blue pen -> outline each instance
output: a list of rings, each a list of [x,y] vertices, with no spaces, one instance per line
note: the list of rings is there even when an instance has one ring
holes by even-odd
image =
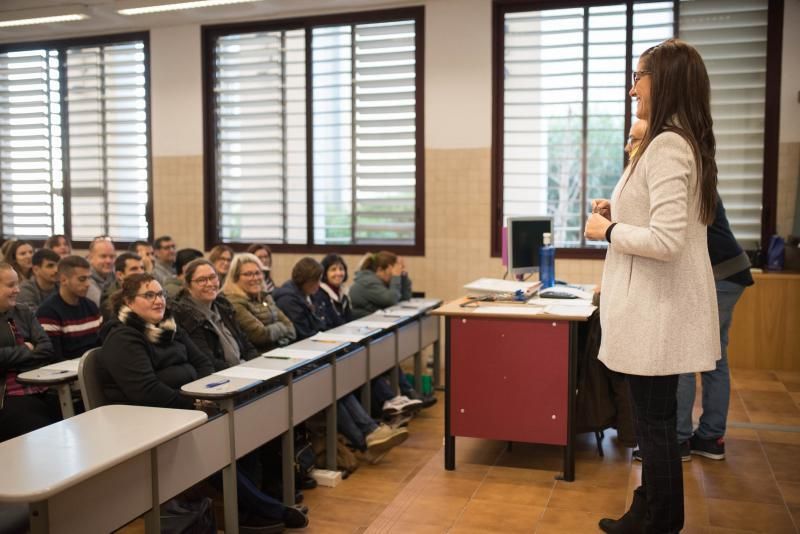
[[[230,382],[229,378],[224,380],[210,383],[205,386],[208,388],[212,388],[223,385]]]

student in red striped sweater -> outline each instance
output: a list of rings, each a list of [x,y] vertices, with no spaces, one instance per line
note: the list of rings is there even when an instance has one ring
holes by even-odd
[[[99,331],[102,320],[97,305],[86,297],[89,287],[90,265],[86,259],[78,256],[69,256],[61,259],[58,266],[59,291],[49,297],[42,303],[37,312],[37,318],[50,338],[56,355],[58,359],[71,359],[80,357],[88,350],[100,345]]]

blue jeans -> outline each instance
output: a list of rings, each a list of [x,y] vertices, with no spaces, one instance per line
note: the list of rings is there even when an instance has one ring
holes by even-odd
[[[349,394],[337,402],[337,429],[348,441],[353,447],[361,451],[366,451],[366,436],[378,428],[375,422],[364,409],[354,395]]]
[[[698,427],[694,433],[701,439],[717,439],[724,436],[729,405],[730,391],[730,378],[727,357],[728,335],[734,308],[746,287],[724,280],[716,282],[716,289],[720,328],[721,359],[717,361],[715,370],[701,372],[702,384],[702,413]],[[679,442],[683,442],[691,438],[693,432],[692,421],[692,410],[695,398],[695,373],[680,375],[677,394],[677,433]]]

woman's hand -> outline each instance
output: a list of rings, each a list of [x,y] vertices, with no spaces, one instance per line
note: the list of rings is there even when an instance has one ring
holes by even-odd
[[[587,239],[592,240],[600,241],[605,239],[605,234],[607,229],[611,224],[610,220],[599,213],[592,213],[587,221],[584,234]]]
[[[610,221],[611,219],[611,207],[610,202],[606,199],[593,199],[592,202],[592,213],[597,213],[604,217]]]
[[[405,269],[404,261],[402,257],[398,256],[396,262],[392,266],[392,276],[401,276]]]

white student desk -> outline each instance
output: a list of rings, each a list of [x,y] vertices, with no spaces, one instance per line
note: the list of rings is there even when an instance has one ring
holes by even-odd
[[[44,366],[37,369],[21,373],[17,377],[18,382],[24,384],[43,386],[54,387],[57,391],[63,418],[66,419],[75,415],[71,389],[71,385],[78,379],[78,369],[80,357]]]
[[[231,382],[208,388],[209,384],[218,384],[228,369],[183,386],[182,393],[191,397],[217,401],[225,411],[234,415],[229,419],[231,442],[231,462],[278,436],[282,437],[284,503],[294,504],[294,439],[290,429],[322,410],[326,410],[326,464],[329,469],[336,469],[336,401],[363,385],[365,392],[362,399],[368,409],[369,381],[413,354],[419,357],[422,347],[438,343],[438,319],[427,315],[428,311],[442,301],[418,300],[406,303],[417,307],[404,309],[402,314],[377,313],[282,348],[275,349],[231,369],[237,375],[248,369],[274,372],[271,378],[255,379],[243,388],[230,377]],[[261,384],[270,379],[273,385],[267,392],[243,403],[237,403],[237,397]],[[229,489],[225,495],[226,501],[236,495]],[[416,365],[417,372],[421,372],[421,365]],[[226,527],[229,521],[226,508]]]
[[[208,418],[203,411],[156,408],[121,405],[112,405],[98,408],[7,441],[0,444],[0,501],[30,503],[30,525],[32,533],[107,533],[145,513],[147,533],[160,533],[160,503],[176,494],[164,495],[160,492],[159,473],[164,469],[159,464],[169,457],[168,452],[160,453],[158,447],[205,422]]]

